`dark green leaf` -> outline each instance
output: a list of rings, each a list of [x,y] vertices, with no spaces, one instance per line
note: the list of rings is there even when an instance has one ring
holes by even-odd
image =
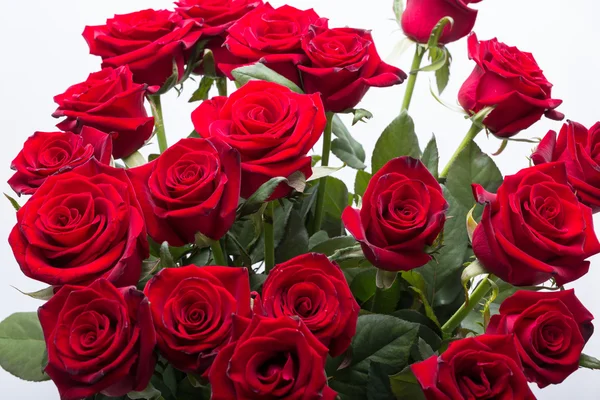
[[[8,199],[15,210],[18,211],[21,207],[17,201],[12,197],[4,193],[4,196]]]
[[[367,172],[358,170],[356,175],[354,187],[355,194],[356,194],[362,197],[364,194],[371,178],[373,178],[371,174]]]
[[[452,61],[452,57],[448,49],[444,47],[445,51],[447,54],[447,62],[440,68],[435,71],[436,83],[438,89],[438,93],[441,94],[446,88],[449,81],[450,75],[450,68]]]
[[[389,377],[392,390],[398,400],[403,400],[407,399],[414,400],[425,400],[424,394],[410,367],[406,367],[403,371],[395,375]]]
[[[256,192],[249,197],[238,209],[238,216],[244,216],[249,215],[257,212],[260,208],[271,196],[279,184],[288,180],[284,177],[276,177],[271,179],[259,187]]]
[[[338,115],[334,115],[332,123],[332,132],[337,138],[332,141],[331,148],[332,153],[342,161],[352,168],[357,169],[364,169],[367,167],[364,163],[366,155],[362,146],[359,142],[354,139]]]
[[[421,159],[423,163],[437,180],[438,177],[439,163],[439,156],[436,139],[434,135],[433,135],[424,150]]]
[[[198,89],[194,92],[192,96],[188,102],[194,102],[208,99],[209,92],[213,85],[214,79],[208,76],[203,76],[199,84]]]
[[[251,80],[260,80],[277,83],[288,88],[297,93],[303,93],[303,91],[293,82],[272,70],[260,62],[254,64],[237,68],[232,71],[232,74],[236,81],[245,84]]]
[[[279,206],[275,207],[274,230],[274,243],[275,249],[281,243],[285,235],[288,231],[288,226],[293,208],[293,202],[285,201],[283,207]],[[263,259],[264,255],[264,235],[260,234],[250,254],[252,259],[252,262],[255,263]]]
[[[163,399],[162,398],[161,392],[154,387],[150,382],[147,387],[143,391],[137,392],[130,392],[126,395],[131,399],[136,400],[140,399],[155,400]]]
[[[321,230],[312,235],[309,240],[309,250],[312,251],[311,249],[317,245],[326,241],[330,238],[329,237],[326,232]]]
[[[321,228],[326,231],[330,237],[336,237],[345,234],[345,231],[341,220],[341,216],[348,203],[348,191],[345,184],[341,180],[331,177],[327,177],[326,190],[323,208],[323,220]]]
[[[372,158],[372,170],[373,174],[377,172],[388,162],[396,157],[405,156],[410,156],[414,158],[420,158],[421,152],[416,134],[415,134],[413,121],[406,111],[402,111],[402,113],[391,122],[385,129],[376,143]]]
[[[312,209],[317,197],[317,190],[318,186],[314,185],[315,186],[309,186],[304,192],[300,200],[297,204],[299,204],[298,210],[302,219],[305,220]]]
[[[276,248],[275,253],[275,257],[276,263],[281,263],[299,255],[306,253],[308,249],[309,236],[303,221],[296,210],[292,210],[290,215],[288,224],[285,230],[285,234],[283,238]]]
[[[259,291],[266,280],[267,279],[267,275],[263,274],[251,274],[250,277],[250,283],[251,291]]]
[[[170,249],[168,243],[166,241],[161,244],[160,249],[160,263],[162,268],[171,268],[176,266],[173,256],[170,251]]]
[[[200,138],[200,136],[194,129],[188,136],[188,138]]]
[[[387,365],[375,362],[371,362],[368,375],[367,394],[367,400],[394,400],[395,398],[391,390],[389,378],[389,374],[395,371]]]
[[[352,292],[359,302],[365,303],[366,302],[373,297],[376,289],[376,268],[370,268],[366,269],[360,268],[360,272],[354,276],[350,284],[350,288]]]
[[[204,249],[198,249],[186,260],[185,261],[185,265],[207,266],[206,265],[208,264],[210,257],[210,251],[209,247]]]
[[[310,248],[310,251],[323,254],[330,256],[334,254],[338,250],[354,246],[357,244],[356,240],[351,236],[341,236],[328,239],[317,244]]]

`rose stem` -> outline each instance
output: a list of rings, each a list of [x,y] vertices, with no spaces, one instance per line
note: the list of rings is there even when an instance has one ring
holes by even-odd
[[[484,278],[470,295],[460,308],[456,312],[441,328],[444,335],[451,335],[453,332],[482,299],[489,291],[492,287],[490,283],[491,275],[484,277]]]
[[[165,130],[160,95],[149,95],[148,98],[151,105],[151,108],[155,121],[156,134],[158,141],[159,148],[161,155],[168,147]]]
[[[417,43],[415,53],[411,67],[404,97],[401,111],[407,111],[409,108],[415,85],[417,77],[418,71],[420,67],[423,57],[425,53],[425,49]]]
[[[481,125],[473,123],[470,128],[466,135],[454,153],[444,169],[439,175],[440,179],[444,179],[447,177],[449,170],[451,166],[456,160],[461,152],[470,144],[482,129],[483,129]]]
[[[222,266],[228,266],[228,264],[227,260],[225,256],[219,240],[216,240],[211,243],[211,248],[213,257],[215,264],[215,265]]]
[[[274,234],[274,228],[273,224],[275,213],[275,204],[272,200],[271,202],[269,202],[265,211],[264,218],[264,247],[265,255],[264,253],[265,269],[266,273],[269,273],[275,264]]]
[[[312,231],[315,233],[320,230],[323,217],[323,210],[326,188],[327,176],[319,180],[315,212],[313,227]],[[332,120],[335,114],[331,112],[327,112],[327,122],[323,136],[323,146],[321,162],[321,166],[328,166],[331,145],[332,125]]]
[[[227,78],[221,77],[220,77],[216,79],[216,84],[218,91],[219,96],[226,96],[228,95],[227,82]]]

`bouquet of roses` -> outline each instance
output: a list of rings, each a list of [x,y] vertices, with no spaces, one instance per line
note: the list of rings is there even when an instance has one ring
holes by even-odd
[[[86,27],[83,34],[92,54],[102,57],[101,69],[55,97],[57,132],[34,132],[12,163],[15,173],[8,183],[18,195],[29,196],[23,206],[7,195],[18,211],[9,242],[22,273],[49,286],[28,296],[45,301],[36,313],[15,313],[0,324],[0,365],[12,374],[29,381],[54,380],[62,399],[239,400],[243,399],[535,399],[528,382],[544,387],[561,382],[580,367],[600,368],[600,361],[581,352],[593,332],[592,315],[565,285],[587,274],[590,256],[600,252],[591,214],[600,210],[600,123],[589,129],[571,120],[538,142],[529,164],[513,176],[502,177],[493,160],[472,141],[482,130],[501,140],[499,154],[513,137],[545,117],[562,121],[550,84],[532,55],[493,39],[481,41],[471,32],[478,12],[468,5],[480,0],[410,0],[393,2],[394,15],[416,51],[409,74],[381,60],[369,31],[331,26],[326,18],[288,5],[276,8],[259,0],[178,0],[173,10],[145,10],[108,19],[104,25]],[[437,98],[448,84],[451,56],[445,44],[463,39],[475,66],[457,98],[472,126],[446,166],[441,169],[435,137],[421,149],[408,110],[418,74],[435,73]],[[352,125],[369,120],[371,112],[357,107],[369,88],[397,85],[407,80],[401,110],[379,137],[368,169],[364,149],[337,114],[352,114]],[[199,85],[189,102],[201,101],[191,115],[189,137],[168,146],[160,95],[193,82]],[[331,154],[357,173],[353,189],[331,175],[343,167],[329,166]],[[155,137],[159,151],[144,157],[139,150]],[[319,139],[323,143],[321,155],[310,155]],[[228,96],[228,80],[234,81],[237,89]]]

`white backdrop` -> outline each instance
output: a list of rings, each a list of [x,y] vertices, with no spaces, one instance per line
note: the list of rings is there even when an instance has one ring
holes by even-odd
[[[10,162],[21,148],[24,140],[35,131],[52,131],[57,121],[50,117],[55,108],[52,98],[99,68],[99,58],[90,55],[81,34],[85,25],[101,24],[114,13],[125,13],[147,8],[172,8],[170,0],[106,0],[100,1],[64,0],[41,0],[11,1],[5,0],[0,11],[0,187],[3,192],[12,193],[6,182],[12,173],[9,169]],[[486,0],[479,4],[480,13],[475,29],[480,39],[489,39],[496,36],[502,41],[533,53],[549,80],[555,84],[553,97],[565,100],[559,110],[569,118],[589,126],[600,119],[600,111],[595,93],[600,93],[600,81],[596,78],[600,63],[600,56],[595,43],[600,34],[597,18],[600,7],[595,0]],[[330,18],[330,26],[348,26],[371,29],[380,54],[385,58],[403,35],[392,19],[391,0],[286,0],[298,8],[314,8],[321,16]],[[429,93],[429,75],[420,73],[410,110],[422,145],[436,133],[443,166],[470,125],[462,116],[438,104]],[[27,279],[21,273],[7,243],[7,237],[15,222],[14,212],[9,202],[0,198],[0,254],[4,262],[0,274],[0,320],[17,311],[34,311],[41,303],[16,292],[9,284],[25,291],[41,289],[44,284]],[[371,89],[360,106],[373,112],[375,119],[350,129],[370,154],[381,131],[398,113],[404,89],[403,85],[385,89]],[[562,384],[535,392],[539,399],[600,399],[600,371],[579,370]],[[164,97],[163,104],[167,134],[171,144],[191,131],[190,113],[196,105],[186,103],[196,85],[191,81],[180,99],[173,90]],[[55,400],[59,396],[52,383],[26,383],[0,370],[0,388],[3,398],[15,400],[26,399]],[[466,39],[449,45],[454,59],[450,84],[442,97],[454,105],[458,89],[473,67],[466,54]],[[600,280],[600,257],[595,257],[588,275],[571,285],[581,300],[593,314],[600,316],[597,284]],[[507,149],[494,159],[504,174],[511,174],[526,166],[532,144],[510,143]],[[541,137],[550,129],[559,130],[560,123],[542,120],[519,137]],[[501,142],[483,135],[476,140],[486,152],[494,152]],[[600,331],[587,345],[585,352],[600,357]],[[395,64],[408,72],[412,53],[410,49]],[[354,170],[346,169],[335,174],[349,184],[353,182]],[[275,0],[271,4],[278,7],[287,1]],[[596,218],[597,230],[600,235],[600,218]],[[155,143],[144,152],[156,149]]]

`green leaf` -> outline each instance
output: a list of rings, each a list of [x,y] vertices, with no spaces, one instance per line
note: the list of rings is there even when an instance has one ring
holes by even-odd
[[[432,137],[426,146],[421,157],[421,160],[423,163],[436,179],[438,178],[439,174],[439,154],[436,139],[433,134]]]
[[[438,93],[441,94],[446,88],[450,78],[450,68],[452,61],[452,57],[448,49],[444,47],[445,51],[447,55],[447,62],[440,68],[435,71],[436,83],[438,89]]]
[[[38,382],[51,379],[42,371],[42,367],[44,360],[46,347],[43,334],[37,314],[34,312],[24,312],[22,313],[14,313],[0,323],[0,366],[5,370],[15,376],[24,380]]]
[[[249,278],[250,278],[250,285],[251,291],[259,291],[262,287],[267,278],[267,275],[263,274],[251,274]]]
[[[188,138],[200,138],[200,136],[194,129],[188,136]],[[158,154],[157,157],[155,158],[158,158]],[[149,161],[151,161],[150,158]]]
[[[213,78],[213,80],[218,78],[216,71],[215,61],[213,52],[209,49],[205,49],[203,53],[203,58],[202,56],[201,64],[203,68],[204,76]]]
[[[157,92],[153,93],[153,96],[159,96],[166,93],[171,89],[177,85],[179,76],[179,72],[178,65],[175,59],[173,59],[172,68],[172,73],[165,81],[162,85]]]
[[[593,369],[597,370],[600,369],[600,360],[596,358],[582,353],[580,357],[579,365],[584,368]]]
[[[9,201],[15,210],[18,211],[21,207],[17,201],[12,197],[4,193],[4,195]]]
[[[48,300],[54,295],[55,286],[50,286],[40,290],[33,292],[28,293],[21,290],[13,286],[12,287],[21,293],[32,298],[39,300],[47,301]]]
[[[410,271],[402,272],[402,278],[409,283],[411,289],[417,296],[423,305],[425,309],[425,313],[427,317],[431,320],[438,326],[441,326],[426,296],[426,283],[423,277],[419,272],[415,270]]]
[[[189,258],[185,260],[185,265],[206,266],[209,261],[211,253],[209,247],[204,249],[198,249],[194,252],[193,252]]]
[[[150,382],[147,387],[143,391],[137,392],[132,391],[126,395],[131,399],[136,400],[141,399],[154,400],[158,400],[162,399],[162,395],[160,391],[155,388]]]
[[[284,199],[284,205],[275,207],[274,228],[274,244],[276,249],[279,245],[288,231],[288,226],[293,208],[294,204]],[[250,253],[253,264],[264,259],[264,236],[262,233],[262,217],[263,213],[259,213],[261,219],[260,224],[261,232]],[[254,222],[258,224],[258,221]]]
[[[237,68],[232,71],[232,74],[236,81],[242,84],[245,84],[251,80],[260,80],[277,83],[288,88],[294,92],[302,94],[303,92],[297,85],[288,79],[277,73],[258,61],[257,63],[252,65],[244,66]]]
[[[418,336],[424,340],[433,350],[438,350],[442,342],[442,333],[439,326],[426,316],[415,310],[409,309],[394,310],[394,312],[390,314],[403,320],[415,323],[419,325],[419,331]]]
[[[304,221],[296,210],[292,210],[289,219],[283,238],[275,250],[275,257],[276,263],[281,263],[289,260],[294,257],[308,252],[309,235],[305,226]]]
[[[352,168],[361,170],[367,168],[364,163],[366,156],[364,149],[360,143],[354,139],[338,115],[334,115],[332,123],[332,132],[337,138],[332,141],[331,148],[332,153],[342,161]]]
[[[450,23],[451,29],[455,21],[451,17],[447,16],[439,20],[439,21],[433,28],[428,41],[427,46],[428,49],[437,48],[438,46],[439,40],[446,26]]]
[[[327,239],[309,248],[311,252],[324,254],[328,256],[332,256],[337,250],[343,249],[355,246],[357,243],[355,239],[351,236],[341,236]]]
[[[363,109],[358,108],[360,109],[353,109],[353,120],[352,125],[354,125],[359,122],[367,122],[364,120],[372,119],[373,115],[370,111]]]
[[[376,290],[376,284],[375,280],[376,276],[376,268],[369,268],[365,269],[361,268],[359,270],[360,272],[354,276],[350,284],[350,288],[352,292],[357,299],[360,303],[364,303],[372,298]]]
[[[438,48],[429,48],[429,57],[432,63],[417,70],[419,71],[428,72],[438,71],[448,65],[450,55],[446,48],[442,47]]]
[[[388,366],[387,365],[375,362],[371,362],[368,375],[367,392],[367,400],[390,400],[395,398],[391,390],[389,378],[389,374],[393,373],[393,369]]]
[[[405,156],[410,156],[414,158],[420,158],[421,154],[417,137],[415,133],[413,121],[406,111],[402,111],[402,113],[391,122],[385,129],[377,141],[372,157],[372,172],[374,174],[388,162],[396,157]]]
[[[354,186],[355,195],[356,194],[362,197],[364,194],[366,190],[370,180],[373,176],[369,173],[364,171],[358,170],[356,176]]]
[[[208,99],[209,92],[212,87],[214,82],[214,78],[207,76],[203,76],[199,84],[198,89],[194,92],[192,96],[188,102],[190,103],[202,100]]]
[[[168,243],[166,241],[161,244],[160,249],[160,264],[162,268],[171,268],[176,266],[176,262],[174,261],[173,254],[172,256]]]
[[[410,367],[406,367],[403,371],[395,375],[389,377],[392,390],[398,400],[403,400],[407,399],[414,400],[425,400],[425,396]]]
[[[260,208],[269,198],[273,193],[279,184],[283,182],[287,182],[287,179],[284,177],[276,177],[271,179],[259,187],[256,192],[249,197],[244,203],[242,203],[238,209],[238,216],[244,216],[252,214],[257,212]]]
[[[146,164],[146,160],[144,156],[138,151],[133,152],[133,153],[126,157],[122,158],[122,160],[125,164],[127,168],[132,168],[140,166]]]
[[[312,173],[311,177],[306,181],[308,182],[315,181],[327,176],[329,176],[345,167],[343,165],[339,167],[320,166],[316,167],[312,167]]]
[[[342,223],[341,218],[342,213],[348,204],[348,191],[345,184],[340,180],[330,176],[325,179],[327,179],[325,195],[323,207],[323,220],[321,228],[327,232],[330,237],[335,237],[346,234]]]
[[[320,230],[315,233],[310,237],[309,242],[309,251],[313,251],[311,249],[318,245],[319,244],[324,242],[328,240],[330,238],[329,237],[326,231]]]

